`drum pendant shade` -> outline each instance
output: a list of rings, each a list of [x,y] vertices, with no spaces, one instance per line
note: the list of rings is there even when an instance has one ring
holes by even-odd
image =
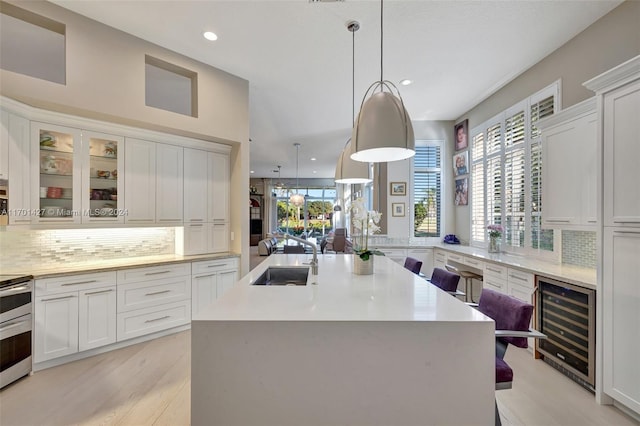
[[[354,161],[351,157],[352,150],[351,147],[351,142],[349,141],[339,156],[335,173],[335,182],[343,184],[365,184],[371,182],[370,173],[370,167],[368,162],[364,162]]]

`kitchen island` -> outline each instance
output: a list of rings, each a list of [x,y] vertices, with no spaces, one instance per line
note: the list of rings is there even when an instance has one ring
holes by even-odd
[[[258,425],[488,425],[494,423],[495,376],[494,371],[495,342],[493,321],[388,259],[376,256],[373,276],[353,275],[352,255],[324,255],[319,258],[319,275],[309,275],[306,286],[252,285],[268,267],[305,265],[310,259],[310,255],[273,255],[243,278],[221,298],[205,309],[192,321],[191,424]]]

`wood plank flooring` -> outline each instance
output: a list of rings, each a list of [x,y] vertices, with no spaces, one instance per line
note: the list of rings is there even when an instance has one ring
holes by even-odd
[[[0,391],[0,426],[42,425],[154,425],[180,426],[190,424],[190,330],[49,369],[40,371]],[[639,424],[613,407],[597,405],[593,395],[541,361],[534,360],[528,351],[511,347],[507,352],[506,360],[512,366],[515,375],[513,389],[496,392],[504,426],[630,426]],[[458,406],[451,409],[465,409]]]

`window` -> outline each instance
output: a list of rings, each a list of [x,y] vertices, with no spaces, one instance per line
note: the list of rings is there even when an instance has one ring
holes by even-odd
[[[485,245],[487,238],[486,227],[491,224],[499,224],[503,226],[503,247],[508,251],[525,253],[535,251],[542,253],[552,253],[554,249],[554,231],[541,229],[542,206],[541,202],[542,192],[541,180],[542,158],[540,133],[534,124],[539,120],[554,113],[558,106],[559,81],[550,86],[473,129],[471,133],[471,155],[472,202],[471,233],[472,244]]]
[[[442,141],[416,141],[416,153],[413,159],[414,175],[413,195],[414,201],[414,237],[439,237],[441,229],[441,160]]]

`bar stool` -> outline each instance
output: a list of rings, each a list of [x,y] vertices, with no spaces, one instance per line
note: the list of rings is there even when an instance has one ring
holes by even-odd
[[[464,300],[467,302],[474,302],[473,297],[473,278],[483,282],[483,276],[470,271],[465,270],[461,270],[454,266],[447,264],[446,263],[445,268],[449,271],[455,273],[465,280],[465,292],[468,297]]]

